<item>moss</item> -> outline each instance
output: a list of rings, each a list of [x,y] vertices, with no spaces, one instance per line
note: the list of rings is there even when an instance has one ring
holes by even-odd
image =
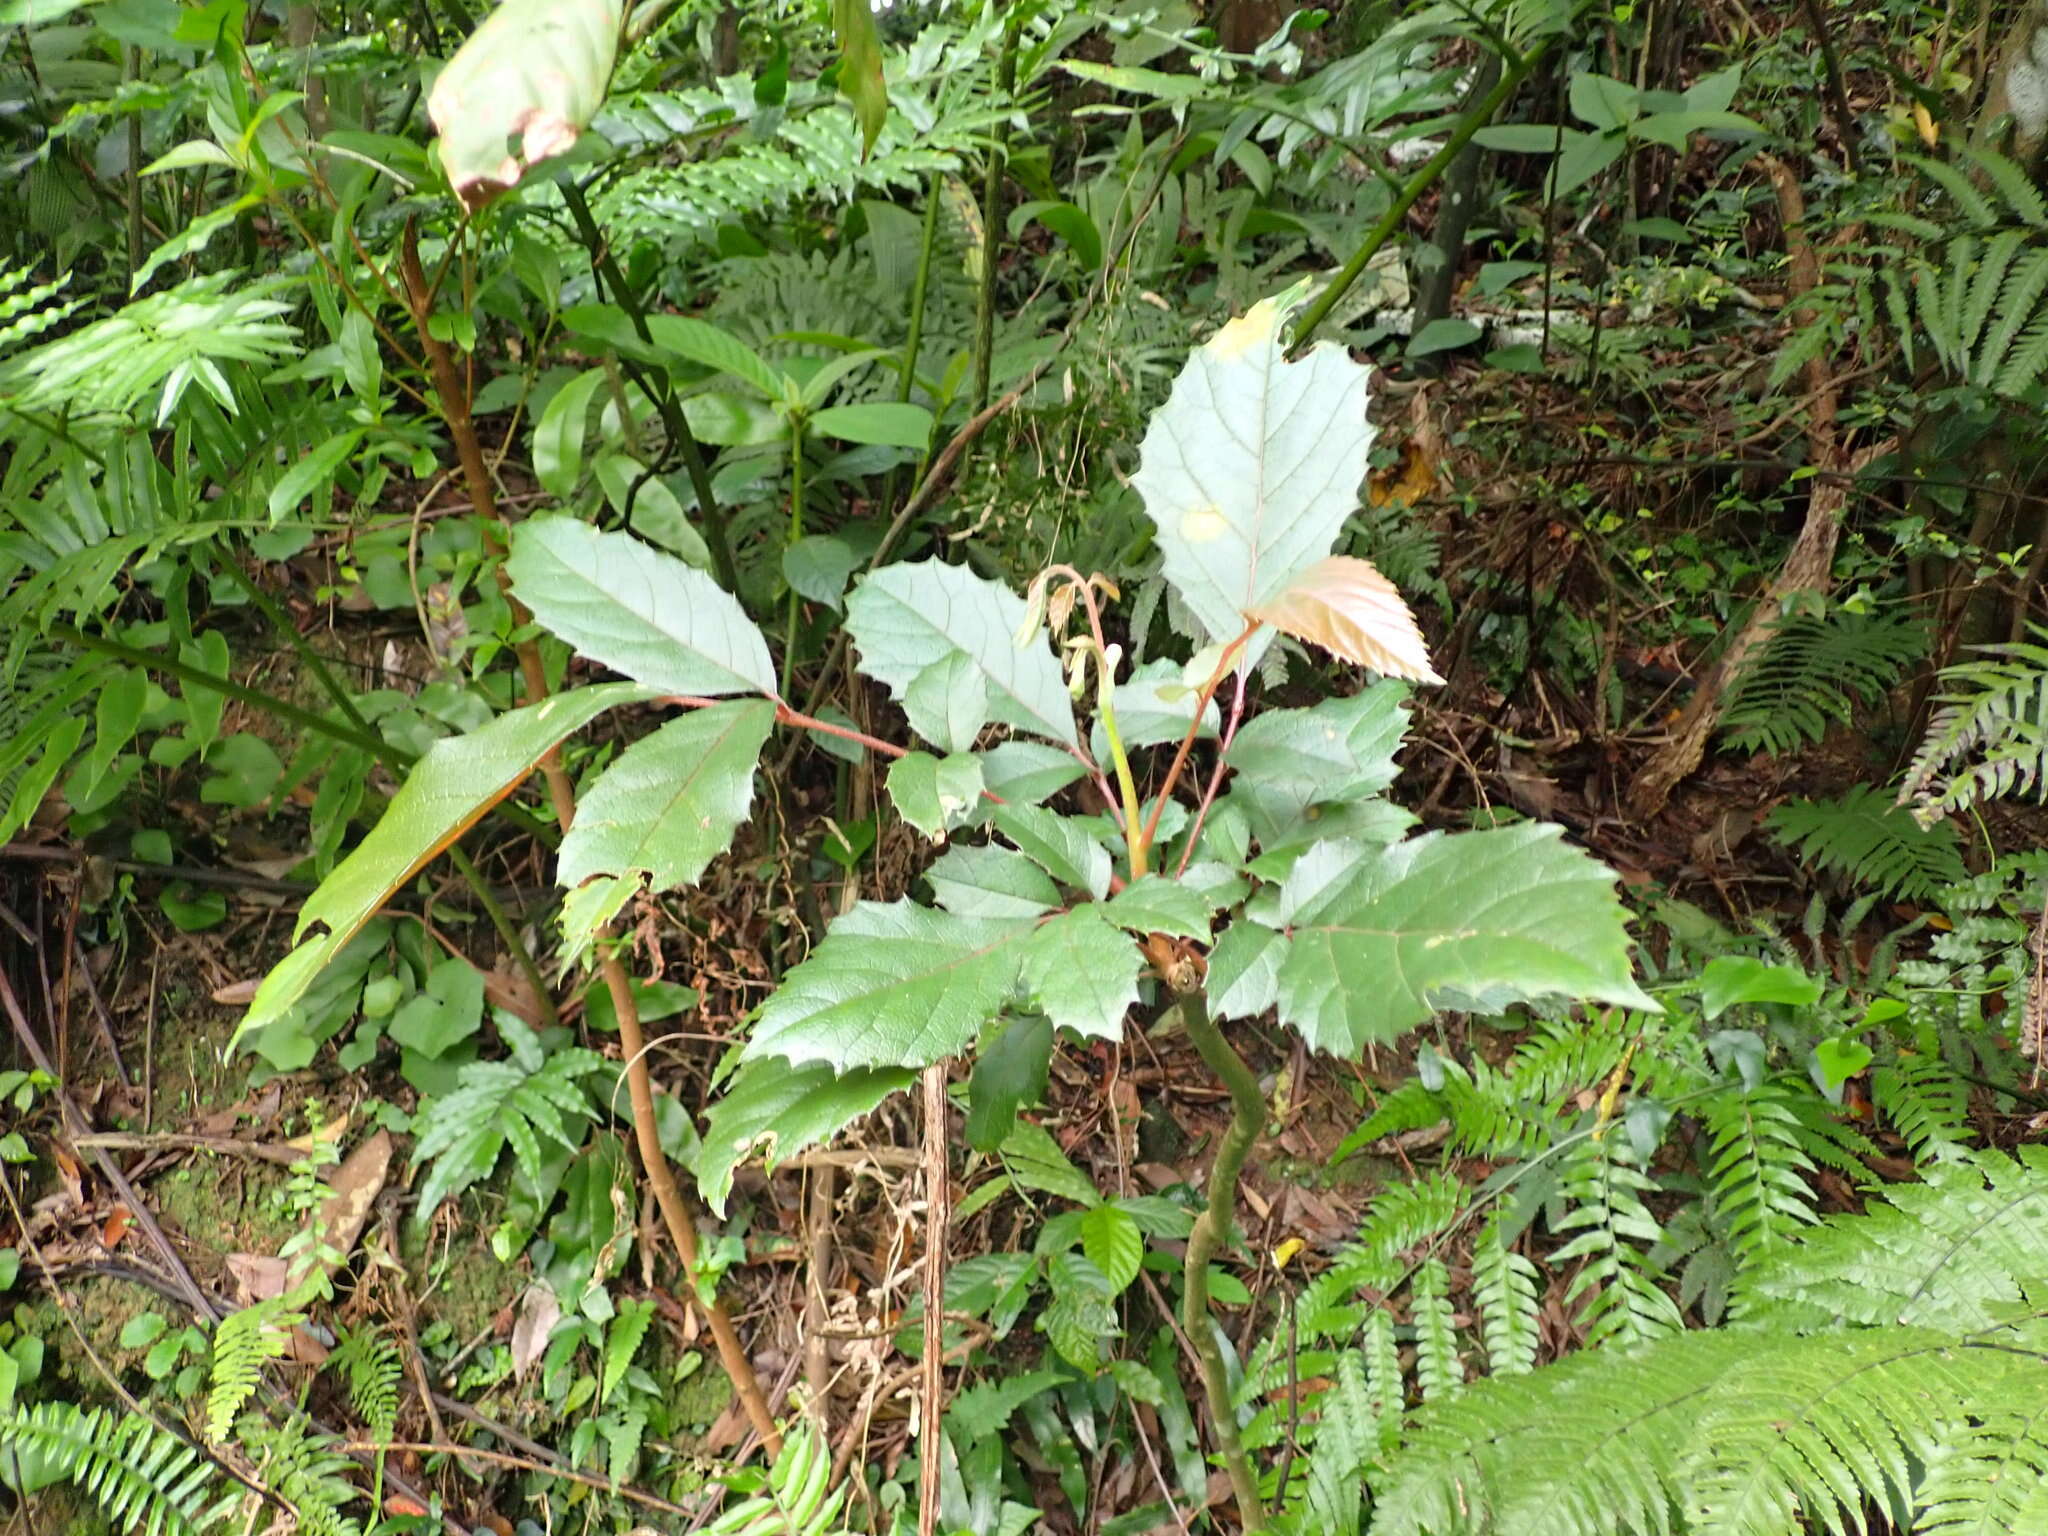
[[[58,1483],[31,1496],[28,1529],[42,1536],[115,1536],[114,1528],[92,1497],[69,1483]]]
[[[432,1253],[408,1252],[408,1266],[416,1266],[423,1257],[433,1264],[434,1283],[421,1299],[421,1311],[426,1324],[446,1324],[452,1344],[459,1348],[488,1326],[515,1298],[524,1281],[524,1266],[509,1266],[499,1261],[484,1239],[488,1228],[478,1228],[478,1213],[465,1208],[462,1218],[461,1238],[444,1250],[437,1245]]]
[[[177,1321],[171,1308],[158,1306],[157,1298],[144,1287],[109,1277],[94,1276],[64,1287],[61,1301],[46,1294],[14,1308],[14,1322],[23,1334],[40,1337],[44,1348],[43,1367],[31,1391],[36,1398],[61,1398],[87,1403],[112,1403],[114,1398],[91,1356],[95,1355],[132,1390],[147,1391],[149,1384],[141,1369],[145,1350],[123,1348],[119,1336],[131,1319],[143,1312],[162,1311],[168,1321]]]
[[[281,1201],[287,1180],[284,1171],[271,1164],[200,1154],[198,1160],[153,1180],[148,1190],[159,1215],[183,1234],[205,1255],[236,1253],[274,1254],[300,1226],[286,1214]]]

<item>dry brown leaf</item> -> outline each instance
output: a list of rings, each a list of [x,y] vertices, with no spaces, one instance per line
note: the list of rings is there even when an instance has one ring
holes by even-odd
[[[529,1286],[522,1296],[517,1317],[512,1330],[510,1346],[516,1376],[522,1379],[544,1354],[553,1330],[562,1316],[559,1301],[551,1287],[540,1282]]]
[[[338,1257],[328,1268],[329,1275],[352,1252],[363,1231],[376,1198],[384,1189],[395,1148],[390,1132],[381,1129],[358,1145],[325,1181],[332,1194],[315,1217],[322,1239],[311,1252],[330,1251]]]
[[[1408,607],[1392,584],[1369,561],[1347,556],[1331,556],[1305,569],[1271,600],[1247,611],[1247,616],[1383,675],[1430,683],[1442,682],[1429,663],[1426,645]]]

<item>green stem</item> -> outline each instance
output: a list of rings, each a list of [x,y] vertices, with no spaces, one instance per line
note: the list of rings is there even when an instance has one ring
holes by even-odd
[[[792,547],[803,537],[804,453],[802,422],[793,415],[790,422],[791,444],[791,490],[790,517],[786,548]],[[793,587],[788,596],[784,651],[780,679],[780,693],[786,699],[790,692],[797,638],[800,599]]]
[[[1463,114],[1454,130],[1435,153],[1416,170],[1352,256],[1295,327],[1292,352],[1297,355],[1304,350],[1318,328],[1362,274],[1383,245],[1394,234],[1412,206],[1441,177],[1479,130],[1487,124],[1556,41],[1553,35],[1511,61],[1493,88]]]
[[[697,501],[713,563],[721,583],[737,595],[739,580],[726,519],[717,501],[704,454],[671,387],[658,387],[634,360],[620,358],[624,372],[656,407],[671,442],[681,455]],[[643,342],[653,341],[643,305],[626,281],[592,215],[580,185],[567,175],[557,182],[593,267]]]
[[[910,298],[907,333],[899,376],[897,400],[906,404],[910,401],[916,376],[916,367],[921,349],[942,190],[941,175],[935,172],[928,183],[920,252]],[[886,479],[881,505],[892,509],[897,503],[900,468],[892,468]],[[927,459],[931,450],[928,443],[926,453]]]
[[[985,175],[981,212],[983,222],[980,283],[977,308],[973,410],[979,412],[987,407],[990,395],[994,322],[994,293],[1001,226],[1001,196],[1007,149],[1007,118],[994,128]],[[998,67],[997,98],[1006,104],[1014,91],[1019,28],[1014,18],[1007,23]]]
[[[1226,1039],[1207,1010],[1205,994],[1190,990],[1179,997],[1184,1028],[1205,1062],[1227,1086],[1233,1103],[1233,1117],[1220,1143],[1208,1177],[1206,1206],[1196,1219],[1186,1245],[1182,1323],[1200,1362],[1217,1450],[1232,1483],[1241,1529],[1249,1534],[1264,1529],[1265,1516],[1251,1464],[1242,1441],[1210,1305],[1207,1268],[1231,1230],[1236,1187],[1246,1157],[1264,1126],[1268,1107],[1255,1075]]]
[[[1143,878],[1149,867],[1149,836],[1142,820],[1142,807],[1126,751],[1117,726],[1113,703],[1113,680],[1106,665],[1102,665],[1097,709],[1116,775],[1123,807],[1130,876],[1133,882]]]

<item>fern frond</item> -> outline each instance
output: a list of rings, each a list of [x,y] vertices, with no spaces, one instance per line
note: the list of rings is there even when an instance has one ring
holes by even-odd
[[[217,1443],[228,1440],[238,1415],[254,1394],[266,1363],[284,1356],[291,1329],[301,1319],[285,1311],[276,1298],[252,1304],[226,1316],[215,1329],[211,1342],[212,1358],[206,1407],[207,1438]]]
[[[2048,784],[2048,646],[2037,642],[2048,638],[2048,631],[2034,627],[2035,641],[1983,646],[1977,659],[1951,666],[1941,674],[1944,688],[1934,717],[1902,785],[1899,798],[1924,822],[1979,801]]]
[[[1990,1405],[1982,1418],[1951,1425],[1932,1455],[1920,1492],[1921,1517],[1915,1529],[1926,1536],[2006,1536],[2015,1532],[2048,1529],[2048,1396],[2036,1395],[2032,1400]]]
[[[330,1353],[323,1367],[342,1376],[353,1408],[373,1441],[388,1441],[394,1438],[404,1370],[402,1356],[396,1342],[368,1325],[344,1333],[338,1346]]]
[[[0,356],[4,356],[35,336],[60,324],[83,305],[83,300],[75,299],[52,303],[69,283],[69,272],[47,283],[32,283],[30,268],[23,267],[0,267]]]
[[[1918,1164],[1930,1162],[1946,1152],[1961,1150],[1975,1138],[1968,1121],[1968,1085],[1936,1051],[1924,1051],[1902,1053],[1871,1072],[1871,1095],[1877,1109],[1906,1142]]]
[[[1650,1275],[1646,1253],[1659,1242],[1663,1232],[1642,1198],[1654,1187],[1649,1177],[1635,1166],[1624,1136],[1582,1139],[1571,1151],[1564,1175],[1564,1196],[1570,1206],[1556,1230],[1576,1234],[1551,1257],[1554,1265],[1583,1261],[1566,1294],[1566,1304],[1581,1303],[1580,1318],[1592,1346],[1612,1340],[1633,1343],[1655,1338],[1684,1327],[1676,1306]]]
[[[1983,1149],[1923,1167],[1923,1183],[1889,1187],[1886,1202],[1861,1215],[1833,1217],[1803,1233],[1800,1240],[1764,1257],[1737,1278],[1750,1312],[1803,1326],[1823,1326],[1836,1321],[1869,1325],[1896,1322],[1961,1330],[1995,1325],[2005,1308],[2023,1299],[2029,1280],[2048,1275],[2048,1148],[2027,1145],[2012,1154]]]
[[[1539,1345],[1540,1273],[1534,1263],[1504,1240],[1501,1219],[1497,1216],[1483,1227],[1475,1244],[1472,1262],[1472,1291],[1486,1353],[1488,1373],[1496,1376],[1524,1374],[1534,1369]]]
[[[1775,809],[1765,822],[1774,839],[1817,868],[1840,872],[1857,885],[1889,898],[1924,899],[1967,876],[1955,828],[1942,820],[1924,826],[1874,785],[1857,785],[1835,801],[1792,800]]]
[[[1702,1109],[1709,1140],[1707,1171],[1714,1213],[1725,1229],[1729,1245],[1739,1262],[1746,1262],[1787,1239],[1793,1230],[1816,1221],[1812,1193],[1805,1179],[1814,1166],[1803,1151],[1801,1129],[1784,1088],[1767,1082],[1750,1091],[1728,1090],[1713,1096]]]
[[[1776,620],[1764,645],[1742,669],[1730,689],[1723,718],[1726,743],[1737,750],[1782,754],[1819,740],[1831,725],[1852,723],[1856,708],[1876,705],[1925,652],[1925,633],[1917,624],[1879,614],[1859,614],[1837,610],[1824,617],[1792,613]]]
[[[16,1486],[27,1492],[66,1479],[97,1501],[113,1528],[143,1536],[196,1536],[223,1522],[236,1500],[232,1495],[219,1495],[215,1467],[194,1447],[166,1433],[146,1417],[120,1416],[59,1401],[22,1409],[0,1421],[0,1456]]]
[[[1297,1303],[1297,1321],[1304,1340],[1322,1341],[1356,1326],[1361,1313],[1357,1297],[1362,1290],[1381,1298],[1399,1286],[1408,1273],[1406,1254],[1442,1234],[1465,1214],[1472,1192],[1452,1173],[1439,1171],[1412,1182],[1394,1185],[1376,1195],[1356,1243],[1339,1252],[1329,1268],[1304,1287]]]
[[[1465,1371],[1460,1357],[1449,1292],[1449,1273],[1442,1260],[1433,1258],[1425,1261],[1418,1269],[1410,1290],[1410,1319],[1416,1350],[1416,1378],[1421,1395],[1425,1401],[1456,1394],[1465,1384]]]

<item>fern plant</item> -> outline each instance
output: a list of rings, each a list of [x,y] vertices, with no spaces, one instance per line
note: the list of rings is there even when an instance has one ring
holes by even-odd
[[[60,1481],[71,1481],[98,1504],[114,1528],[140,1536],[194,1536],[223,1526],[237,1501],[236,1492],[224,1493],[217,1468],[199,1449],[163,1430],[151,1418],[51,1401],[18,1410],[0,1423],[0,1478],[24,1495]]]
[[[1857,708],[1875,706],[1925,652],[1925,633],[1915,624],[1888,616],[1835,609],[1824,616],[1793,612],[1778,619],[1760,653],[1747,663],[1730,689],[1722,721],[1726,742],[1737,750],[1784,754],[1819,740],[1832,725],[1852,723]]]
[[[1955,378],[2002,396],[2025,395],[2048,370],[2048,202],[2026,168],[1989,147],[1962,145],[1952,161],[1912,155],[1906,160],[1945,195],[1945,208],[1878,215],[1877,220],[1921,242],[1912,260],[1879,267],[1887,299],[1910,366],[1917,336],[1924,335],[1933,354]]]
[[[1742,1324],[1664,1339],[1629,1353],[1589,1353],[1524,1376],[1482,1382],[1454,1400],[1424,1406],[1399,1451],[1374,1470],[1374,1532],[1379,1533],[1527,1532],[1566,1536],[1676,1529],[1757,1534],[1864,1528],[1867,1507],[1889,1508],[1917,1532],[2021,1531],[2048,1520],[2048,1487],[2037,1474],[2048,1452],[2048,1424],[2029,1407],[2048,1389],[2048,1149],[2026,1148],[2015,1156],[1987,1152],[1930,1169],[1926,1184],[1899,1187],[1866,1214],[1837,1217],[1787,1242],[1746,1278]]]
[[[1947,667],[1941,674],[1942,689],[1934,715],[1901,787],[1900,797],[1924,823],[1987,800],[2017,794],[2048,794],[2048,672],[2048,629],[2033,625],[2031,641],[1984,645],[1973,659]]]
[[[1773,810],[1765,823],[1774,838],[1816,868],[1841,874],[1856,887],[1887,899],[1923,900],[1967,878],[1955,827],[1939,820],[1923,824],[1897,805],[1892,795],[1871,785],[1857,785],[1833,801],[1791,800]]]

